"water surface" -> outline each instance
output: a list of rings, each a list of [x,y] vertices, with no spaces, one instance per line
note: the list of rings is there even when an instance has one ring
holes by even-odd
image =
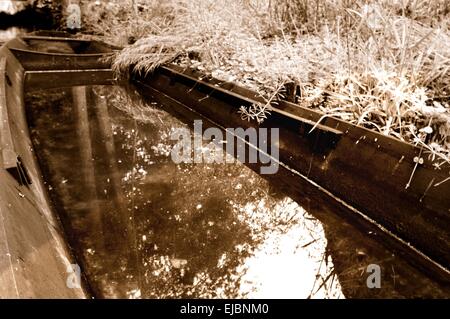
[[[449,297],[448,291],[411,266],[394,251],[382,245],[376,231],[362,230],[342,218],[332,202],[314,195],[290,196],[278,182],[264,179],[242,164],[176,164],[171,160],[170,151],[176,142],[170,139],[171,131],[187,125],[153,102],[141,100],[132,88],[93,86],[41,91],[26,96],[32,138],[48,188],[69,238],[94,294],[99,297],[158,298],[333,298],[356,297]],[[379,264],[382,270],[382,285],[380,289],[367,289],[367,267],[371,264]],[[316,194],[303,185],[292,185],[306,194]]]

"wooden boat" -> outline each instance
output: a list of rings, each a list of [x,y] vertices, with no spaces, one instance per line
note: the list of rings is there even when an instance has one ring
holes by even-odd
[[[67,38],[51,38],[34,35],[15,39],[8,42],[0,48],[0,298],[84,298],[89,295],[86,283],[79,289],[70,289],[66,283],[72,270],[71,265],[76,263],[66,243],[64,234],[49,199],[39,166],[35,157],[27,126],[24,101],[24,91],[29,90],[78,85],[109,84],[114,82],[113,73],[108,64],[101,60],[115,48],[93,41],[78,40]],[[60,50],[65,52],[49,54],[50,50]]]
[[[25,70],[25,89],[32,90],[56,87],[60,87],[62,82],[65,86],[73,86],[78,84],[92,85],[98,83],[110,82],[114,81],[114,77],[108,61],[108,56],[118,49],[117,47],[105,44],[101,42],[63,37],[53,37],[37,35],[28,35],[8,42],[6,46],[9,50],[20,63]]]
[[[297,192],[300,184],[308,183],[344,207],[349,212],[349,218],[378,229],[388,243],[397,246],[415,264],[433,274],[437,280],[450,283],[450,229],[449,225],[450,197],[449,165],[445,164],[436,169],[436,162],[429,158],[424,150],[398,140],[335,118],[324,118],[322,113],[285,101],[280,101],[279,105],[273,107],[271,115],[260,127],[279,128],[280,136],[278,161],[282,170],[273,176],[267,176],[287,185],[290,191]],[[65,286],[66,272],[73,260],[64,240],[64,235],[53,212],[28,133],[23,95],[25,90],[100,84],[113,84],[116,80],[105,58],[117,48],[93,41],[74,39],[70,37],[42,35],[30,35],[7,42],[0,50],[0,210],[0,270],[8,269],[0,273],[0,296],[25,297],[65,297],[70,298],[87,297],[87,289],[71,290]],[[237,111],[240,107],[264,102],[258,94],[232,84],[205,77],[197,71],[183,69],[175,65],[168,65],[148,75],[134,73],[131,78],[144,96],[149,96],[161,102],[167,110],[192,124],[192,119],[202,119],[210,125],[224,129],[259,127],[256,123],[243,120]],[[248,141],[249,147],[259,148]],[[256,170],[257,165],[248,164]]]
[[[110,63],[105,58],[105,52],[112,52],[114,48],[95,41],[83,40],[67,38],[57,38],[37,36],[25,36],[16,41],[12,41],[7,44],[10,50],[26,69],[36,71],[48,69],[48,64],[51,63],[53,70],[77,69],[82,70],[100,68],[109,68]]]

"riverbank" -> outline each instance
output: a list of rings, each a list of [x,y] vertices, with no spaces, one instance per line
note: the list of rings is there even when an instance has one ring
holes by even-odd
[[[128,3],[111,1],[106,4],[98,2],[83,5],[93,12],[85,23],[92,26],[93,33],[106,36],[128,46],[115,58],[114,66],[117,71],[127,71],[131,65],[140,72],[150,72],[163,63],[175,63],[196,69],[221,80],[233,82],[256,91],[266,98],[267,104],[241,110],[243,118],[262,121],[270,112],[270,104],[286,95],[285,84],[298,86],[296,99],[303,105],[321,110],[327,116],[337,117],[423,147],[433,156],[444,162],[450,162],[450,107],[448,102],[450,93],[450,46],[450,5],[442,1],[413,6],[403,6],[398,2],[378,0],[365,4],[357,0],[346,6],[340,1],[331,7],[326,1],[286,0],[275,5],[270,1],[200,1],[172,0],[162,3],[154,1]]]

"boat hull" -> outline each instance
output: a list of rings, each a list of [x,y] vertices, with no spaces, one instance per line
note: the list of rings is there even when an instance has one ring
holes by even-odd
[[[69,40],[64,38],[42,39],[34,36],[11,40],[0,48],[0,298],[85,298],[90,296],[89,286],[85,281],[77,282],[82,276],[73,265],[77,264],[67,244],[66,237],[51,203],[29,135],[24,102],[24,91],[76,85],[109,84],[115,81],[109,64],[100,59],[112,51],[106,46],[100,46],[84,41]],[[45,52],[56,46],[66,53],[51,53]],[[82,54],[83,50],[90,53]],[[68,285],[75,282],[76,286]]]

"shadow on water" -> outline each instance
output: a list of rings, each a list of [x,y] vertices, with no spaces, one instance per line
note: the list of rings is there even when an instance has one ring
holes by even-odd
[[[394,252],[382,245],[376,231],[354,226],[342,217],[342,210],[309,185],[300,183],[289,187],[290,174],[282,169],[279,174],[263,179],[243,164],[175,164],[169,155],[175,142],[169,138],[173,129],[188,126],[152,102],[144,102],[130,89],[97,86],[72,88],[38,92],[27,95],[28,119],[34,145],[51,197],[62,220],[70,242],[96,296],[101,297],[160,298],[199,297],[244,297],[331,298],[354,297],[449,297],[448,291],[411,266]],[[381,289],[369,289],[366,285],[368,264],[379,264],[382,270]]]

